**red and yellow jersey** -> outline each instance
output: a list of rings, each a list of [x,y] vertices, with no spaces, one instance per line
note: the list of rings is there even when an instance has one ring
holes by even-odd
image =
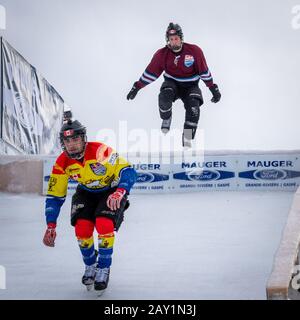
[[[120,174],[124,168],[131,167],[130,163],[118,155],[118,153],[111,148],[104,144],[95,142],[87,142],[83,163],[69,157],[64,152],[58,157],[52,171],[48,186],[48,195],[58,197],[63,197],[67,194],[68,179],[76,180],[83,188],[92,191],[101,191],[119,185],[121,176]]]
[[[59,213],[66,196],[69,178],[78,182],[80,187],[91,192],[100,192],[115,187],[123,188],[129,193],[132,186],[135,182],[137,176],[136,172],[129,162],[122,157],[119,156],[117,152],[103,143],[93,142],[88,142],[85,149],[84,158],[82,162],[69,158],[65,152],[58,157],[53,168],[49,179],[45,211],[47,223],[52,222],[56,222]]]

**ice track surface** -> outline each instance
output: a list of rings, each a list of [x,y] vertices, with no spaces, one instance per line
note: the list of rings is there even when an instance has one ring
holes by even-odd
[[[125,221],[116,236],[109,287],[100,299],[265,299],[265,289],[267,280],[271,271],[274,255],[277,249],[293,196],[292,192],[204,192],[200,193],[157,195],[130,195],[131,206],[125,214]],[[69,223],[70,197],[65,202],[58,221],[56,245],[54,249],[43,246],[42,240],[45,229],[44,208],[44,197],[36,195],[13,195],[0,192],[0,264],[6,268],[6,290],[0,290],[0,299],[97,299],[95,291],[87,292],[81,283],[81,279],[84,269],[73,228]]]

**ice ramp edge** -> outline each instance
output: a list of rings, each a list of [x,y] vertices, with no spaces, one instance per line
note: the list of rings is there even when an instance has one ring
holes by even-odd
[[[298,290],[300,287],[300,282],[297,281],[300,277],[299,273],[300,269],[299,251],[300,237],[300,188],[298,188],[293,198],[292,204],[289,212],[285,227],[284,227],[280,243],[274,258],[273,268],[266,286],[266,294],[268,300],[300,300],[300,294]]]

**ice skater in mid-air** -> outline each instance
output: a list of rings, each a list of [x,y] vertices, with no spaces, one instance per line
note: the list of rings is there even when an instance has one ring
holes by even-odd
[[[131,188],[135,182],[137,174],[133,167],[113,149],[104,144],[96,142],[87,142],[86,135],[86,129],[78,120],[67,119],[60,130],[60,140],[63,151],[56,161],[49,180],[45,211],[47,226],[43,241],[46,246],[54,247],[56,235],[56,226],[61,206],[64,202],[67,193],[68,179],[76,180],[79,184],[72,198],[71,215],[71,225],[75,227],[75,232],[85,267],[82,283],[90,290],[93,285],[98,292],[102,292],[108,286],[115,234],[123,221],[124,211],[129,207],[128,196]],[[98,250],[95,251],[93,233],[95,227],[98,234]]]
[[[200,79],[202,79],[213,95],[211,101],[215,103],[219,101],[221,97],[218,87],[214,82],[201,48],[196,45],[183,42],[183,33],[181,28],[178,24],[170,23],[167,28],[166,35],[166,46],[158,50],[154,55],[151,61],[138,81],[136,81],[127,96],[128,101],[134,99],[139,90],[149,84],[158,79],[164,70],[164,81],[160,89],[159,98],[159,111],[162,122],[161,129],[163,133],[167,133],[170,129],[172,114],[172,103],[179,98],[183,101],[185,109],[185,118],[182,142],[184,147],[191,147],[191,141],[195,136],[198,124],[200,113],[200,107],[203,103],[203,99],[201,91],[198,84]]]

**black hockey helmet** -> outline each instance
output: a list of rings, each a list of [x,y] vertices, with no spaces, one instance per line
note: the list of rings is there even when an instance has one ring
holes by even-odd
[[[181,28],[179,24],[174,24],[176,23],[170,22],[167,28],[165,38],[166,36],[166,42],[170,41],[169,40],[169,36],[174,35],[178,35],[183,42],[183,33]]]
[[[77,120],[68,119],[62,126],[59,134],[61,147],[67,154],[70,158],[75,159],[81,159],[84,155],[86,144],[87,139],[86,134],[86,128]],[[68,139],[78,137],[79,135],[82,139],[83,144],[82,145],[82,149],[72,153],[68,152],[65,145],[64,141]]]

